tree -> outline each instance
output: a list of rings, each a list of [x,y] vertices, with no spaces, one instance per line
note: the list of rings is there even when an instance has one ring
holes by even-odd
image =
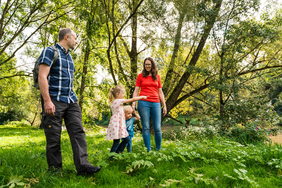
[[[280,66],[272,60],[281,50],[279,49],[265,59],[261,59],[261,54],[267,55],[262,50],[279,39],[281,25],[279,16],[272,19],[267,18],[264,23],[260,23],[247,18],[251,16],[258,6],[257,1],[241,1],[202,1],[196,4],[195,13],[192,21],[186,23],[194,26],[194,30],[190,27],[190,43],[185,42],[187,40],[183,31],[181,35],[178,34],[180,29],[175,30],[176,32],[173,45],[166,43],[160,42],[161,50],[157,51],[160,59],[170,62],[166,65],[164,62],[165,70],[161,72],[166,77],[163,88],[167,98],[167,107],[169,112],[184,103],[185,106],[187,99],[192,97],[206,104],[218,108],[213,104],[209,104],[207,94],[214,89],[221,93],[218,98],[221,103],[220,111],[223,112],[223,105],[230,99],[232,92],[236,91],[234,87],[235,79],[246,77],[250,79],[254,78],[254,74],[266,69],[273,69]],[[170,48],[165,54],[160,52]],[[225,86],[230,88],[227,93]],[[181,36],[180,43],[177,36]],[[183,58],[184,51],[187,55]],[[178,10],[179,19],[181,14]],[[240,85],[240,81],[236,86]],[[247,62],[246,66],[243,65]]]
[[[58,19],[61,18],[72,11],[71,5],[73,1],[63,0],[65,1],[51,0],[47,1],[43,0],[35,0],[31,1],[21,0],[8,0],[4,2],[0,1],[1,10],[0,13],[0,56],[6,53],[5,57],[0,63],[0,69],[14,57],[17,52],[24,47],[27,43],[31,41],[32,37],[36,36],[39,30]],[[15,71],[14,74],[7,75],[5,78],[9,77],[29,75],[22,71]],[[0,79],[4,79],[4,77],[0,77]],[[17,67],[14,68],[17,70]]]
[[[33,96],[36,92],[31,90],[28,78],[24,77],[8,77],[5,75],[15,74],[16,70],[15,68],[16,60],[17,59],[13,58],[6,63],[2,66],[0,73],[0,77],[6,77],[5,79],[0,79],[0,124],[3,124],[3,122],[16,120],[19,121],[23,119],[27,120],[34,127],[36,118],[38,114],[38,109],[40,105],[36,100],[36,97]],[[5,52],[0,56],[0,60],[6,59],[8,56]]]

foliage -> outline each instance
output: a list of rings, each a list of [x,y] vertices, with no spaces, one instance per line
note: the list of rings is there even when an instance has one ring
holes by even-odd
[[[276,125],[270,125],[268,121],[263,120],[261,119],[249,120],[245,125],[237,124],[237,126],[231,126],[228,130],[222,131],[222,125],[218,124],[218,121],[211,121],[211,120],[198,124],[198,126],[186,126],[178,127],[169,129],[163,133],[163,138],[169,140],[177,141],[178,140],[184,140],[210,138],[215,138],[221,135],[222,136],[230,138],[230,139],[245,145],[250,144],[256,144],[270,142],[269,136],[276,136],[279,131],[279,127]]]
[[[110,114],[108,114],[104,112],[102,112],[102,116],[101,119],[95,119],[95,123],[98,125],[108,125],[110,120]]]
[[[176,141],[179,140],[184,140],[209,138],[213,138],[217,136],[219,136],[218,133],[218,128],[216,128],[213,126],[191,126],[183,127],[183,126],[181,127],[173,128],[168,130],[164,132],[162,136],[164,139]]]
[[[281,119],[274,110],[274,108],[269,101],[269,99],[264,95],[257,95],[253,94],[255,95],[250,96],[247,98],[238,98],[237,100],[229,101],[225,106],[225,111],[224,116],[219,117],[218,115],[217,117],[222,130],[226,130],[238,124],[246,125],[249,121],[253,121],[256,119],[260,119],[264,122],[262,122],[263,126],[268,127],[274,126],[279,124],[281,120]]]
[[[268,127],[264,125],[263,126],[263,121],[259,120],[249,121],[246,125],[242,126],[241,125],[235,126],[231,128],[230,133],[225,134],[231,138],[231,139],[236,141],[242,144],[248,144],[250,143],[255,144],[259,143],[270,142],[269,136],[276,136],[278,132],[278,127],[273,126],[273,128]]]
[[[35,117],[38,112],[38,91],[32,90],[29,78],[23,77],[9,77],[4,79],[0,79],[0,124],[6,121],[20,120],[25,119],[29,121],[33,126]],[[14,73],[17,71],[15,67],[16,63],[16,59],[12,59],[1,67],[0,76],[2,78]],[[4,58],[4,60],[6,56],[5,54],[1,56],[0,55],[0,59]]]
[[[16,175],[14,176],[9,177],[9,183],[5,185],[0,186],[0,188],[7,187],[12,188],[16,186],[16,185],[19,186],[23,186],[26,184],[22,182],[23,178],[23,176],[18,176]]]
[[[30,69],[23,71],[16,66],[14,56],[20,49],[25,48],[25,53],[33,57],[38,56],[40,49],[58,41],[57,36],[58,28],[69,27],[76,31],[79,37],[77,47],[72,53],[75,62],[74,89],[78,97],[80,106],[82,107],[83,121],[90,127],[95,125],[95,118],[104,120],[103,113],[110,112],[107,100],[109,88],[117,82],[126,86],[128,98],[132,96],[136,75],[142,68],[142,59],[147,56],[152,56],[156,61],[161,77],[169,114],[174,118],[180,115],[195,117],[219,115],[226,128],[260,117],[264,110],[270,110],[260,102],[260,108],[252,97],[260,88],[250,90],[246,87],[254,86],[249,81],[260,82],[257,74],[269,74],[268,70],[276,70],[280,67],[279,60],[281,56],[281,16],[278,8],[274,14],[262,13],[260,19],[254,19],[254,14],[259,8],[258,0],[222,1],[157,0],[147,1],[131,0],[127,2],[121,0],[113,1],[92,0],[88,1],[51,0],[47,2],[42,0],[24,1],[19,1],[1,1],[2,13],[2,18],[0,23],[1,55],[0,67],[1,71],[1,87],[7,82],[15,88],[20,88],[20,92],[14,91],[6,85],[0,90],[1,96],[1,106],[0,113],[3,120],[17,120],[26,119],[33,125],[38,125],[40,108],[38,94],[30,88],[29,79],[23,78],[30,75]],[[113,75],[110,79],[104,76],[104,72]],[[185,123],[181,116],[181,121]]]
[[[110,153],[109,152],[112,142],[105,140],[105,132],[103,129],[94,131],[89,129],[86,131],[89,159],[92,164],[102,166],[102,170],[93,177],[76,176],[76,171],[73,164],[72,151],[67,131],[62,131],[61,149],[63,156],[63,171],[58,174],[51,174],[47,172],[47,165],[45,153],[45,136],[42,130],[35,129],[22,122],[12,122],[0,128],[0,134],[4,136],[0,138],[0,184],[5,186],[10,184],[15,177],[27,186],[46,187],[90,187],[94,185],[98,187],[144,187],[246,187],[258,186],[261,187],[281,187],[281,161],[282,149],[280,145],[272,145],[262,144],[245,146],[233,141],[218,137],[211,140],[204,138],[198,139],[194,138],[190,139],[174,141],[163,140],[162,146],[162,150],[158,152],[155,151],[147,152],[140,134],[136,134],[133,140],[133,152],[129,153],[115,154],[115,158],[113,161],[109,160]],[[154,151],[155,146],[154,143],[152,146]]]
[[[72,6],[72,1],[64,0],[63,1],[53,0],[48,1],[42,0],[20,0],[16,1],[0,1],[1,10],[0,33],[0,56],[7,54],[0,63],[0,69],[13,58],[30,42],[34,39],[36,44],[38,41],[38,32],[49,24],[59,19],[63,19],[67,14],[71,12]],[[31,72],[28,69],[29,64],[22,59],[21,66],[22,66],[18,71],[8,74],[9,77],[18,76],[29,76]],[[21,72],[25,67],[27,72]],[[53,30],[58,28],[53,28]]]

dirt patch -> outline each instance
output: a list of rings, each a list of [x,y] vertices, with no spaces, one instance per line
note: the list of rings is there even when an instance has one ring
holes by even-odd
[[[162,132],[164,131],[168,131],[166,130],[176,128],[178,127],[182,127],[182,125],[162,125],[161,128]]]
[[[276,136],[270,136],[270,138],[272,141],[272,143],[282,144],[282,133],[280,133]]]

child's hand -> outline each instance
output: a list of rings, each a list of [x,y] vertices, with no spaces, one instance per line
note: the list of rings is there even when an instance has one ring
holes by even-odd
[[[148,96],[143,96],[143,99],[147,99]]]

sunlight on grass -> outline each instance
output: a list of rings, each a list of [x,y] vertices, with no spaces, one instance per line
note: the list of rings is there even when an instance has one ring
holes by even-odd
[[[5,136],[0,138],[0,147],[13,147],[28,146],[33,143],[33,144],[37,142],[45,142],[45,138],[41,136],[42,137],[37,137],[25,135],[26,136]]]

